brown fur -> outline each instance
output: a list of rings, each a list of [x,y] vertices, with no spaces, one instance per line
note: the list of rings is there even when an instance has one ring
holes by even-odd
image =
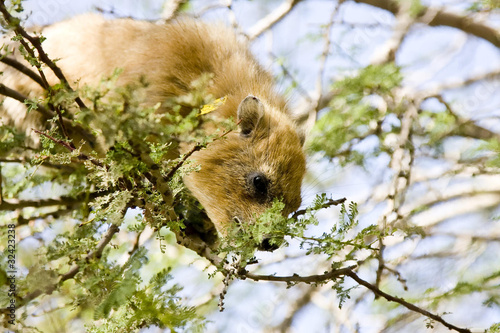
[[[237,117],[249,126],[250,134],[232,132],[224,139],[213,142],[205,149],[194,154],[193,159],[202,166],[200,172],[194,172],[185,177],[186,186],[202,204],[219,232],[225,235],[225,226],[235,220],[248,222],[268,207],[273,198],[283,198],[288,214],[299,207],[301,182],[305,171],[305,161],[301,141],[294,124],[289,117],[285,99],[275,92],[272,77],[257,64],[245,45],[228,29],[220,25],[206,24],[192,20],[180,20],[171,24],[161,25],[128,19],[106,20],[100,16],[88,14],[43,29],[43,35],[48,39],[42,44],[51,58],[60,58],[57,63],[72,85],[97,82],[116,68],[123,68],[119,81],[123,85],[144,77],[149,84],[147,91],[147,101],[152,104],[163,101],[168,97],[186,94],[192,82],[205,73],[213,73],[213,82],[208,91],[215,97],[227,96],[227,102],[212,114],[222,117]],[[0,79],[6,86],[33,96],[41,93],[40,88],[29,79],[8,68],[2,68],[4,74]],[[26,121],[21,104],[11,99],[5,99],[4,109],[19,127]],[[254,186],[255,174],[265,176],[268,185],[265,196],[256,194]],[[56,83],[55,78],[47,71],[51,82]],[[244,100],[249,94],[258,97]]]

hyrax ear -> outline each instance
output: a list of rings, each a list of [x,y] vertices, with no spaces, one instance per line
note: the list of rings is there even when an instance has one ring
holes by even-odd
[[[260,100],[256,96],[250,95],[243,99],[238,108],[237,113],[237,119],[241,132],[240,132],[242,136],[249,136],[256,128],[260,120],[264,114],[264,106]]]

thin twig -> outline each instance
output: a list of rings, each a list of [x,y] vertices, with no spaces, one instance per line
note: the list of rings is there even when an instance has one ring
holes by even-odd
[[[415,18],[413,18],[409,11],[409,3],[404,3],[396,15],[397,20],[393,30],[392,36],[379,48],[373,53],[376,54],[372,57],[371,64],[380,65],[396,61],[395,60],[396,54],[403,42],[406,38],[410,29],[415,22]]]
[[[448,329],[463,333],[472,333],[469,329],[460,328],[447,322],[439,316],[432,313],[417,306],[413,304],[408,302],[401,298],[393,296],[384,292],[374,285],[362,279],[352,270],[348,270],[344,275],[348,276],[361,285],[372,291],[376,295],[384,298],[389,301],[397,303],[405,307],[410,310],[421,314],[444,325]]]
[[[38,134],[42,135],[54,142],[60,145],[61,145],[72,152],[77,149],[74,146],[64,140],[58,139],[48,134],[38,130],[34,129],[31,129]],[[99,161],[82,153],[79,153],[76,157],[81,160],[88,161],[89,161],[93,164],[99,167],[103,167],[104,165]]]
[[[187,152],[179,162],[170,170],[168,174],[164,177],[165,181],[169,181],[173,176],[175,173],[186,161],[193,153],[200,150],[205,147],[205,145],[198,143],[191,150]],[[228,134],[234,130],[232,129],[228,129],[219,136],[212,141],[213,142],[222,138],[223,138]]]
[[[346,198],[342,198],[340,199],[335,199],[337,200],[331,199],[329,199],[326,203],[321,206],[322,209],[330,207],[333,205],[336,205],[334,206],[344,203],[346,200]],[[308,211],[306,209],[302,209],[295,212],[291,217],[292,219],[296,219],[298,216],[303,215]]]

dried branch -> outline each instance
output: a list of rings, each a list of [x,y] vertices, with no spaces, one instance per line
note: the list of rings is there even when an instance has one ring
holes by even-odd
[[[279,22],[302,0],[285,0],[276,9],[260,20],[252,27],[251,27],[247,33],[248,38],[250,41],[255,39]]]
[[[438,8],[423,6],[421,6],[421,9],[417,16],[424,23],[430,26],[447,26],[459,29],[468,34],[470,34],[487,41],[497,47],[500,47],[500,34],[495,28],[490,26],[486,23],[475,19],[466,14],[461,15],[447,11],[442,8]],[[396,15],[400,10],[399,2],[392,0],[353,0],[358,3],[363,3],[389,11]],[[425,21],[426,17],[426,14],[433,17],[429,20]]]

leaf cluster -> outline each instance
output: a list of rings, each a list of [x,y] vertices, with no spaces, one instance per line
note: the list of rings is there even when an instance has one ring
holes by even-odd
[[[394,88],[400,85],[402,78],[400,68],[391,63],[383,65],[371,65],[362,69],[354,76],[335,82],[331,87],[335,94],[331,100],[327,112],[321,114],[311,135],[308,145],[313,152],[319,152],[329,159],[338,158],[342,164],[353,163],[363,165],[366,158],[384,151],[382,146],[375,147],[368,155],[356,148],[356,145],[371,136],[376,136],[381,133],[384,121],[388,124],[384,126],[387,133],[397,133],[399,129],[399,123],[388,120],[388,114],[393,113],[397,115],[400,111],[395,105],[393,109],[380,106],[390,104],[394,97],[393,92]]]

